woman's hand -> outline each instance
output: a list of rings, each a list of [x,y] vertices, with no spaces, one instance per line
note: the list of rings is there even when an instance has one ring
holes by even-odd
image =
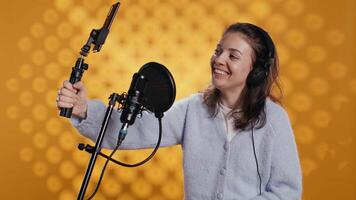
[[[59,108],[73,108],[72,114],[83,119],[86,118],[87,108],[87,93],[83,83],[79,81],[78,83],[72,84],[67,80],[63,82],[63,86],[59,89],[58,94],[56,100],[58,109]]]

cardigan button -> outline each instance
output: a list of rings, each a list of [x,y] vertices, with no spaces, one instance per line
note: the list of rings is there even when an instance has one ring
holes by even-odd
[[[220,200],[224,199],[223,198],[223,197],[222,193],[218,193],[217,195],[217,199]]]
[[[220,172],[221,175],[225,175],[226,174],[226,170],[225,169],[221,169]]]
[[[228,142],[226,142],[223,147],[225,151],[227,151],[229,147],[229,146]]]

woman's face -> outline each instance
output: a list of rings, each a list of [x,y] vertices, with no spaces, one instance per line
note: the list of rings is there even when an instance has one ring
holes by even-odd
[[[222,92],[240,92],[244,88],[246,80],[248,74],[252,68],[252,60],[253,50],[241,33],[237,32],[231,32],[223,35],[223,36],[217,46],[215,52],[211,58],[212,76],[212,84],[218,89]]]

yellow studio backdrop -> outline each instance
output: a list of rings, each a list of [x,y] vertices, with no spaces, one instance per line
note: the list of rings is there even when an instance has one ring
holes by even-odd
[[[281,79],[285,93],[284,104],[290,116],[298,145],[303,172],[303,200],[332,199],[356,200],[355,145],[356,115],[355,38],[355,0],[231,0],[227,1],[211,0],[161,0],[121,0],[122,4],[107,40],[100,54],[90,54],[87,60],[90,66],[83,79],[89,91],[90,98],[97,98],[106,102],[110,93],[127,91],[132,75],[145,63],[151,61],[161,62],[171,70],[177,85],[177,100],[204,88],[210,81],[209,59],[225,26],[236,21],[245,21],[255,23],[267,29],[275,40],[281,63]],[[0,1],[1,49],[1,89],[0,199],[40,199],[71,200],[76,198],[90,155],[76,149],[78,142],[88,142],[74,130],[66,119],[59,117],[55,104],[56,93],[63,81],[68,78],[80,49],[88,37],[91,29],[101,27],[112,1],[94,0],[39,0],[25,1]],[[158,155],[146,165],[135,169],[128,169],[110,164],[96,199],[144,200],[183,199],[183,184],[180,147],[160,148]],[[121,160],[128,162],[138,161],[147,156],[150,151],[137,151],[119,152]],[[91,193],[104,161],[99,158],[87,193]]]

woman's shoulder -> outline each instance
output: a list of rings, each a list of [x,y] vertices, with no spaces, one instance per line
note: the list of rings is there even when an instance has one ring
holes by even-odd
[[[287,113],[283,106],[278,103],[273,101],[269,98],[267,98],[266,103],[266,111],[267,123],[276,131],[279,129],[284,129],[291,126],[290,123],[290,121]]]
[[[176,104],[183,104],[181,103],[186,104],[186,103],[189,104],[193,104],[191,103],[195,104],[196,103],[201,104],[203,101],[203,94],[201,93],[195,93],[193,94],[192,94],[186,97],[180,99],[176,101]]]
[[[276,102],[269,98],[267,98],[266,101],[266,114],[268,118],[281,118],[288,117],[288,115],[286,111],[282,105],[280,103]]]
[[[188,96],[175,101],[174,106],[174,108],[178,109],[191,110],[199,110],[204,107],[204,105],[203,94],[199,93],[195,93]]]

